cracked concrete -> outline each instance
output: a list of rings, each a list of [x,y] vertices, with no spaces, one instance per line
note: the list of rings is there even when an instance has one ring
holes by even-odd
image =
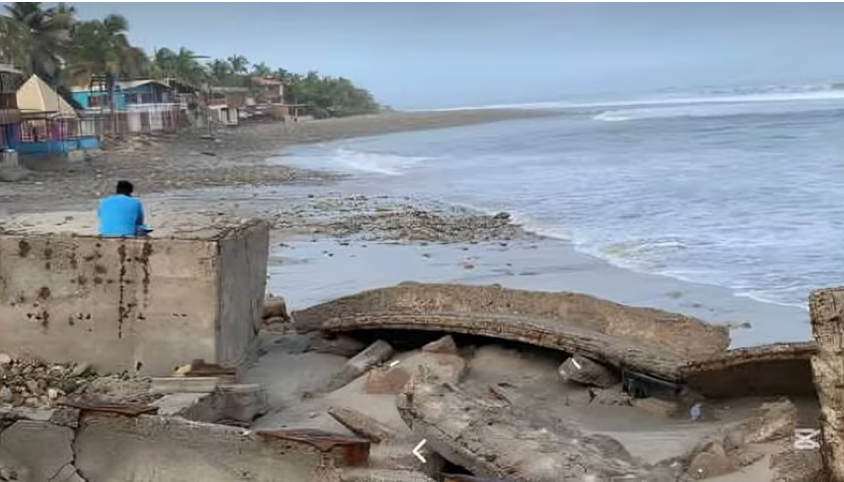
[[[46,421],[19,420],[0,434],[0,459],[15,469],[19,482],[75,482],[81,480],[74,465],[75,455],[72,446],[75,434],[71,428],[59,426]]]

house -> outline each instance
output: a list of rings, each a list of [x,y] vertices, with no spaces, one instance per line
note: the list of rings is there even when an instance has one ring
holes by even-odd
[[[258,89],[257,103],[278,104],[284,104],[284,86],[282,82],[272,78],[253,77],[252,80],[253,85]]]
[[[213,122],[218,122],[225,125],[238,125],[241,118],[245,116],[246,108],[250,103],[251,98],[250,93],[250,89],[241,87],[215,87],[208,92],[208,108]]]
[[[20,71],[8,65],[0,64],[0,151],[10,149],[13,142],[20,130],[21,115],[17,105],[17,101],[16,92],[23,79],[23,73]]]
[[[100,131],[115,134],[124,134],[173,130],[184,120],[184,111],[188,108],[182,105],[182,100],[174,88],[168,82],[150,79],[115,81],[110,85],[104,77],[97,77],[92,79],[88,86],[79,86],[72,89],[72,98],[85,108],[84,114],[95,120],[100,127]]]
[[[99,139],[85,126],[72,106],[54,90],[36,75],[32,75],[16,92],[16,100],[21,117],[19,136],[12,141],[11,147],[22,154],[67,154],[75,151],[99,148]]]

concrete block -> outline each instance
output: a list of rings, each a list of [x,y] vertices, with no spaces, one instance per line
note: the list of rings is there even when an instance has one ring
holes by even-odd
[[[267,222],[255,220],[235,225],[223,224],[202,230],[140,239],[105,239],[85,234],[44,232],[35,227],[0,233],[0,321],[0,352],[16,358],[35,357],[54,363],[87,362],[101,372],[126,372],[148,376],[169,376],[176,367],[197,359],[238,368],[254,356],[264,301],[269,238]]]
[[[157,414],[163,416],[180,416],[192,420],[213,422],[216,421],[219,415],[215,411],[207,417],[196,417],[197,406],[201,404],[208,404],[211,411],[210,400],[214,395],[210,393],[175,393],[169,394],[151,403],[151,405],[159,408]]]

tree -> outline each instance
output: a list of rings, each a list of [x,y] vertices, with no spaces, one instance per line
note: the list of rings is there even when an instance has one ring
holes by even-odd
[[[181,47],[178,52],[165,48],[155,50],[152,59],[152,72],[155,77],[175,78],[188,84],[195,85],[199,85],[206,81],[208,77],[208,73],[198,59],[203,58],[185,47]]]
[[[262,62],[253,65],[252,73],[255,76],[263,78],[272,77],[273,73],[272,69],[264,62]]]
[[[16,41],[22,41],[26,43],[26,65],[20,66],[30,73],[34,73],[49,83],[55,84],[64,65],[65,57],[71,40],[71,30],[75,21],[75,9],[62,2],[56,6],[44,9],[40,2],[19,2],[4,6],[7,15],[13,21],[23,26],[27,33],[26,35],[17,35]],[[10,30],[20,30],[14,27]]]
[[[247,74],[250,63],[244,56],[235,54],[227,59],[228,62],[231,67],[233,74]]]
[[[76,85],[85,85],[94,75],[106,75],[118,78],[136,78],[149,72],[149,60],[143,51],[131,45],[127,37],[128,23],[124,17],[117,15],[109,15],[103,21],[96,20],[77,23],[73,29],[68,72],[68,79]]]
[[[208,64],[208,67],[210,79],[214,84],[219,86],[224,84],[232,73],[231,65],[225,60],[215,59]]]

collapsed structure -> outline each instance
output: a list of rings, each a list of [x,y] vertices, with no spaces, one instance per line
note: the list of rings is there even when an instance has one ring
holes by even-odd
[[[768,480],[822,480],[822,459],[833,482],[840,480],[836,409],[838,361],[833,326],[840,325],[842,305],[816,298],[812,313],[827,321],[818,342],[729,350],[729,329],[660,310],[630,307],[580,294],[530,292],[499,287],[409,283],[361,293],[288,314],[281,300],[263,306],[269,233],[264,222],[248,221],[150,239],[124,240],[65,234],[5,232],[0,235],[0,384],[17,377],[8,390],[27,390],[25,370],[57,373],[43,378],[49,404],[33,396],[0,408],[0,480],[78,482],[203,480],[208,481],[483,481],[630,480],[668,482],[727,476],[768,457],[772,472]],[[328,357],[335,368],[327,377],[315,376],[288,406],[248,375],[262,340],[265,352],[290,349],[289,364],[302,352]],[[821,387],[825,450],[793,450],[794,432],[816,398],[811,359]],[[120,373],[122,382],[144,379],[144,396],[130,399],[96,390],[60,391],[52,383],[92,383],[96,373]],[[637,433],[611,428],[619,417],[653,419],[660,439],[687,438],[687,444],[648,441],[650,449],[636,449]],[[772,396],[745,409],[727,408],[717,400]],[[495,363],[517,366],[510,375],[497,377]],[[291,414],[284,422],[260,419],[266,413]],[[530,345],[548,351],[522,357]],[[44,360],[40,365],[17,362],[28,357]],[[281,330],[276,333],[258,333],[262,325]],[[488,348],[512,342],[515,348]]]

